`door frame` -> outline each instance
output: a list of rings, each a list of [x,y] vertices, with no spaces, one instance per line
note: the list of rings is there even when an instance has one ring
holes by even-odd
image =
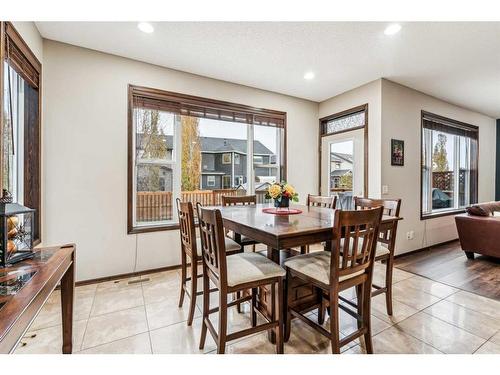
[[[319,133],[318,152],[319,156],[318,179],[318,192],[320,196],[325,193],[321,191],[322,177],[322,141],[323,137],[332,135],[345,133],[360,129],[364,129],[364,180],[364,197],[368,197],[368,158],[368,126],[369,122],[368,115],[369,115],[368,108],[368,103],[354,107],[328,116],[319,119]],[[324,131],[325,125],[330,120],[346,116],[363,110],[365,114],[365,124],[362,126],[355,127],[333,133],[327,133]]]

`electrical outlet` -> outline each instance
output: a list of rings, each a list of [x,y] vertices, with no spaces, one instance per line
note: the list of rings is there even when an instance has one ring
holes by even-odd
[[[382,185],[382,194],[386,195],[387,193],[388,195],[389,190],[388,185]]]
[[[407,231],[406,236],[407,240],[411,240],[414,239],[414,232],[413,230],[408,232]]]

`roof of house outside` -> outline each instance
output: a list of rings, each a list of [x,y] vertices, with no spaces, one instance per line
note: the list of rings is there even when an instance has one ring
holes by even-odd
[[[353,162],[353,156],[354,155],[350,154],[335,152],[331,152],[331,161],[345,161],[352,164]]]
[[[351,174],[352,172],[352,170],[348,169],[339,169],[331,171],[331,176],[334,177],[340,177],[350,172]]]
[[[200,137],[202,152],[236,152],[246,154],[247,150],[247,140],[243,139],[217,138],[218,137]],[[254,141],[254,154],[263,155],[272,155],[275,154],[259,141]],[[166,134],[165,138],[168,150],[173,148],[173,136]],[[142,138],[142,134],[138,134],[138,139]],[[138,140],[138,144],[142,143]]]

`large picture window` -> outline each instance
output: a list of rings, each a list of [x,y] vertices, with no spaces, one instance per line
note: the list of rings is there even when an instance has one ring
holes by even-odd
[[[461,212],[466,206],[477,202],[477,191],[478,127],[422,111],[422,174],[421,178],[422,190],[421,217],[426,218]]]
[[[265,202],[265,192],[270,183],[286,179],[285,160],[285,135],[286,113],[253,108],[235,104],[129,85],[129,171],[128,194],[128,229],[130,233],[177,228],[177,219],[174,207],[176,198],[206,205],[220,205],[222,195],[233,195],[256,194],[259,202]]]
[[[35,209],[35,222],[33,237],[35,245],[41,242],[41,219],[40,160],[40,98],[41,64],[15,29],[10,22],[0,22],[1,55],[0,64],[0,114],[0,132],[1,136],[0,149],[1,170],[0,191],[7,190],[12,194],[13,201]]]

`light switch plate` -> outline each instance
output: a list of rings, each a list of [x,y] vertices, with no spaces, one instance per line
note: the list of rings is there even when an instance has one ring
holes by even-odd
[[[382,194],[388,194],[389,190],[388,185],[382,185]]]

